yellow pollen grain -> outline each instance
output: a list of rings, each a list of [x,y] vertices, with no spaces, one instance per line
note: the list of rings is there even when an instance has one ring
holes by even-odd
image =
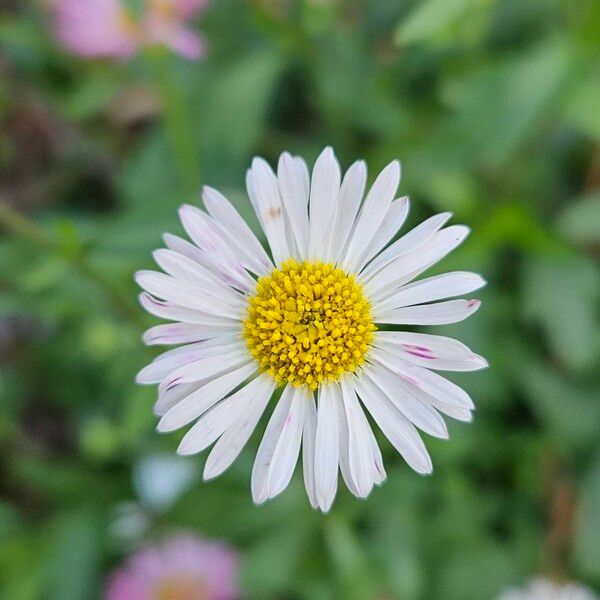
[[[259,363],[262,370],[268,372],[279,385],[289,383],[295,386],[307,385],[312,391],[325,381],[335,381],[345,372],[353,372],[363,361],[376,329],[371,319],[370,306],[355,278],[330,264],[314,261],[297,262],[291,259],[257,281],[256,294],[249,299],[248,315],[244,323],[244,337],[252,354]]]

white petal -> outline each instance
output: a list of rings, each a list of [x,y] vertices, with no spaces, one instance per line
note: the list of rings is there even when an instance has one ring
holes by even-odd
[[[154,361],[142,369],[138,374],[136,378],[136,382],[142,384],[153,384],[158,383],[168,376],[174,371],[184,365],[199,359],[229,351],[233,348],[232,344],[238,344],[242,343],[238,336],[226,336],[228,337],[213,338],[199,342],[186,345],[163,353],[154,359]]]
[[[342,400],[341,395],[336,393],[334,397],[337,415],[339,431],[339,465],[343,480],[350,492],[357,497],[364,497],[359,490],[353,475],[350,470],[349,461],[349,434],[348,425]]]
[[[336,494],[337,488],[337,477],[339,457],[339,427],[333,388],[340,384],[334,383],[320,385],[319,389],[315,443],[315,482],[316,494],[319,507],[322,512],[328,512]]]
[[[202,288],[206,297],[211,298],[215,301],[225,303],[234,310],[239,311],[244,309],[246,305],[245,299],[241,294],[225,283],[217,276],[191,258],[169,249],[160,249],[153,252],[153,256],[158,265],[168,274],[183,281],[187,281]]]
[[[353,384],[363,403],[379,426],[382,431],[396,449],[403,457],[411,468],[421,474],[430,474],[433,469],[430,457],[414,425],[402,414],[370,379],[364,373],[354,379]]]
[[[159,389],[167,389],[172,386],[211,378],[227,370],[233,369],[251,360],[250,356],[246,348],[238,340],[227,347],[220,348],[221,352],[215,352],[182,366],[173,372],[159,384]]]
[[[368,262],[382,250],[400,229],[406,220],[409,210],[409,201],[408,197],[403,197],[394,201],[389,208],[380,227],[376,232],[367,246],[362,250],[358,259],[353,267],[354,272],[360,272]]]
[[[345,249],[355,222],[364,192],[365,188],[367,172],[364,161],[356,161],[348,170],[344,176],[340,190],[340,198],[332,240],[331,249],[331,258],[338,261],[344,256]]]
[[[180,401],[163,416],[157,427],[158,431],[163,432],[172,431],[180,428],[197,418],[222,398],[228,394],[256,371],[256,364],[252,362],[211,380]]]
[[[283,424],[280,435],[272,456],[266,485],[268,498],[273,498],[283,491],[289,483],[293,474],[298,458],[302,436],[305,409],[307,404],[307,395],[305,391],[299,388],[294,388],[294,393],[290,405],[288,414]]]
[[[241,413],[244,413],[254,398],[258,395],[264,395],[269,386],[264,374],[250,382],[214,406],[204,414],[198,420],[183,438],[178,448],[178,453],[183,455],[199,453],[213,443],[234,423]]]
[[[323,259],[330,246],[339,198],[341,173],[339,165],[331,148],[327,147],[318,158],[313,169],[309,200],[310,212],[309,259]]]
[[[296,161],[289,153],[285,152],[280,157],[278,167],[278,178],[280,193],[285,211],[288,216],[291,228],[299,253],[300,258],[306,258],[308,253],[309,233],[308,202],[308,187],[306,183],[305,165],[301,162]]]
[[[203,189],[203,199],[208,212],[221,227],[221,233],[225,235],[227,241],[232,249],[242,251],[245,262],[245,266],[258,275],[264,275],[273,268],[272,262],[266,253],[263,247],[247,224],[230,202],[220,192],[206,185]]]
[[[420,389],[404,379],[389,367],[393,365],[382,362],[387,359],[384,353],[372,349],[372,356],[377,359],[365,371],[368,375],[392,402],[416,427],[433,436],[444,439],[448,439],[448,430],[442,417],[430,404],[430,396]]]
[[[374,460],[374,481],[375,485],[380,485],[386,480],[387,476],[383,463],[383,461],[380,449],[373,432],[369,426],[368,430],[370,435],[370,441],[372,449]]]
[[[225,303],[215,302],[213,298],[205,293],[204,289],[191,283],[177,279],[168,275],[152,271],[138,271],[135,275],[135,279],[138,285],[153,295],[180,306],[228,318],[240,318],[240,311],[234,311]]]
[[[276,265],[279,265],[291,255],[287,243],[283,209],[279,192],[277,179],[270,167],[264,159],[256,157],[252,162],[252,167],[247,171],[246,178],[247,189],[250,199],[267,238]]]
[[[486,282],[479,274],[467,272],[452,272],[431,277],[405,285],[398,291],[372,306],[374,313],[378,314],[393,309],[458,296],[472,292],[484,286]]]
[[[489,365],[484,358],[472,352],[468,347],[457,340],[443,336],[419,333],[407,332],[377,331],[374,337],[374,344],[379,347],[384,348],[397,355],[402,359],[412,364],[438,370],[459,371],[472,371],[485,368]]]
[[[468,227],[456,225],[444,229],[436,233],[431,240],[419,246],[412,251],[402,254],[380,271],[371,279],[365,283],[365,290],[373,301],[384,299],[397,288],[407,283],[424,271],[438,262],[463,242],[469,232]]]
[[[392,353],[388,353],[387,364],[393,365],[393,369],[399,372],[408,381],[436,399],[445,405],[450,406],[469,411],[475,408],[470,397],[463,389],[436,373],[428,369],[411,364],[403,360]]]
[[[252,497],[255,503],[259,504],[265,501],[268,497],[268,477],[273,455],[284,425],[289,416],[291,404],[294,394],[293,386],[287,385],[284,389],[276,405],[272,415],[269,421],[258,449],[253,466],[251,478],[251,489]]]
[[[204,479],[211,479],[223,473],[235,460],[249,439],[264,411],[275,389],[275,382],[269,375],[263,374],[258,377],[261,381],[260,388],[245,409],[240,411],[236,419],[219,439],[208,456],[203,475]]]
[[[218,228],[208,215],[196,207],[189,205],[183,205],[179,210],[180,219],[187,233],[204,254],[204,264],[209,270],[218,271],[221,277],[226,277],[225,281],[239,288],[248,289],[252,287],[253,281],[236,254],[230,249],[227,243],[222,237]]]
[[[175,321],[205,325],[232,325],[239,322],[239,318],[231,317],[233,318],[220,317],[206,313],[200,311],[179,306],[170,302],[158,299],[146,292],[142,292],[139,296],[139,300],[144,309],[151,314],[160,318]]]
[[[345,420],[347,424],[348,439],[347,458],[350,475],[358,492],[356,496],[363,497],[368,496],[374,484],[375,469],[376,469],[372,443],[372,432],[356,396],[355,391],[346,377],[340,381],[342,393],[343,407],[345,414]]]
[[[184,323],[169,323],[151,327],[143,334],[143,340],[146,345],[160,345],[185,344],[215,337],[231,337],[240,333],[240,326],[234,323],[228,326],[216,325],[218,326]]]
[[[315,447],[315,443],[317,416],[317,410],[313,394],[311,393],[307,399],[307,405],[305,408],[302,443],[303,478],[305,486],[310,503],[313,508],[318,508],[318,502],[316,494],[314,471]]]
[[[166,390],[159,392],[157,401],[154,406],[154,414],[161,417],[180,401],[198,389],[202,384],[196,381],[195,383],[178,385]]]
[[[369,244],[382,222],[393,200],[400,181],[400,165],[398,161],[392,161],[379,175],[368,193],[355,223],[342,265],[346,270],[355,270],[361,254]]]
[[[480,307],[480,301],[475,299],[469,300],[461,299],[423,305],[412,306],[395,309],[384,312],[378,313],[375,320],[379,323],[418,325],[439,325],[456,323],[466,319]]]
[[[424,221],[401,237],[392,244],[374,259],[364,270],[361,274],[362,280],[367,281],[384,267],[403,254],[414,250],[430,240],[436,233],[448,220],[451,216],[451,213],[441,213],[430,218]]]

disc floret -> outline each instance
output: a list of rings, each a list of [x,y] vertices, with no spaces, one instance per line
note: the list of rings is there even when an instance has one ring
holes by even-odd
[[[257,281],[256,294],[249,299],[248,315],[244,323],[244,337],[252,354],[258,361],[262,369],[266,371],[280,384],[289,383],[295,386],[307,385],[313,391],[321,382],[338,380],[344,372],[353,372],[363,361],[376,329],[371,319],[370,306],[354,276],[331,264],[317,261],[297,262],[291,258]]]

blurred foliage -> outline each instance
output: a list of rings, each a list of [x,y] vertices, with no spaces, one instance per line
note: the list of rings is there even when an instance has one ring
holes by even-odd
[[[194,529],[207,536],[227,539],[243,552],[242,584],[249,598],[490,600],[504,587],[539,572],[579,579],[600,587],[599,253],[600,249],[600,7],[595,0],[346,0],[214,0],[199,24],[209,41],[209,56],[196,64],[161,52],[143,54],[124,64],[79,60],[56,47],[43,3],[10,3],[0,16],[1,198],[43,228],[4,232],[0,240],[0,595],[8,600],[99,597],[106,574],[137,543],[173,529]],[[484,308],[470,321],[435,331],[458,337],[491,360],[490,370],[454,379],[471,393],[478,408],[473,425],[451,423],[451,441],[427,440],[437,470],[429,479],[417,476],[382,442],[389,480],[364,503],[341,491],[330,516],[311,511],[298,472],[287,492],[261,509],[252,505],[248,488],[252,460],[264,422],[238,462],[219,481],[198,483],[203,457],[144,482],[175,450],[179,435],[157,436],[151,408],[155,390],[134,386],[134,375],[154,354],[141,346],[140,333],[153,321],[136,308],[132,271],[151,266],[150,250],[160,245],[162,231],[180,232],[176,208],[184,201],[198,202],[195,185],[201,180],[224,190],[253,225],[243,188],[244,173],[254,153],[273,161],[286,148],[313,160],[324,145],[332,144],[345,168],[358,156],[367,159],[371,177],[393,157],[403,161],[402,191],[413,198],[412,224],[436,211],[448,210],[474,230],[466,244],[441,267],[480,270],[490,282],[482,294]]]

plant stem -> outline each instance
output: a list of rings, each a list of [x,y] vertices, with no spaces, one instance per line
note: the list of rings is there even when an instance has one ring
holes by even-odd
[[[193,120],[180,85],[175,76],[170,54],[163,49],[157,48],[148,52],[149,63],[159,95],[163,112],[165,129],[175,158],[179,181],[182,192],[189,196],[193,196],[199,192],[201,179],[198,141],[194,133]]]
[[[75,252],[31,220],[14,210],[4,201],[0,199],[0,223],[10,234],[27,241],[45,250],[51,251],[65,259],[79,274],[99,287],[118,313],[137,327],[140,325],[140,319],[129,303],[111,281],[93,267],[81,252]]]

